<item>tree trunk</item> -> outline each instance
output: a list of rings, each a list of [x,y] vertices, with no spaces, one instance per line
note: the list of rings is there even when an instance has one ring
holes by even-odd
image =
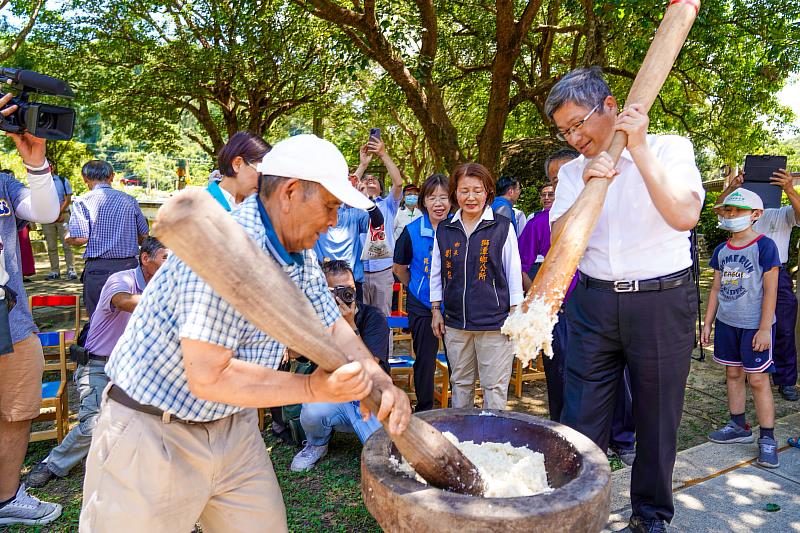
[[[312,124],[312,133],[318,137],[324,138],[324,118],[319,111],[315,111]]]
[[[483,127],[478,136],[478,162],[494,173],[497,171],[504,132],[510,108],[510,91],[514,67],[521,50],[522,37],[526,35],[536,14],[541,6],[542,0],[530,0],[517,23],[514,17],[514,3],[510,0],[499,0],[495,3],[497,11],[495,29],[496,50],[491,69],[492,79],[486,117]]]

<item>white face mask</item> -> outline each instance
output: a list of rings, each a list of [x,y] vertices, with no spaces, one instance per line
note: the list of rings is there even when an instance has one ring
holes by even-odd
[[[725,230],[733,232],[740,232],[749,228],[754,223],[751,219],[751,215],[745,215],[739,217],[728,219],[718,215],[719,223],[718,227]]]

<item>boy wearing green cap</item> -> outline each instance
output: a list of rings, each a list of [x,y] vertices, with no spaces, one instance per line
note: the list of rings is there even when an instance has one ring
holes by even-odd
[[[754,437],[745,418],[745,375],[750,385],[760,426],[758,465],[770,468],[778,468],[777,444],[774,438],[774,408],[769,374],[775,371],[772,355],[772,344],[775,332],[775,306],[777,298],[778,271],[781,264],[777,247],[771,239],[754,231],[751,227],[763,212],[763,203],[757,193],[739,187],[715,207],[719,216],[720,226],[730,232],[732,238],[716,247],[709,264],[715,270],[701,340],[704,345],[710,344],[712,325],[715,319],[714,360],[726,366],[728,397],[731,419],[727,425],[709,435],[709,441],[720,443],[753,443]]]

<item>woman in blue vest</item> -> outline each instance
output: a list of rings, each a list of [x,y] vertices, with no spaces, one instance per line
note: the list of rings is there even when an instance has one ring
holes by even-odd
[[[432,303],[432,328],[437,337],[444,337],[450,368],[453,408],[474,407],[475,378],[480,378],[484,408],[505,410],[513,357],[511,341],[500,330],[508,315],[524,299],[520,261],[516,235],[510,219],[493,213],[491,205],[495,191],[495,184],[491,173],[480,164],[468,163],[456,168],[450,180],[450,200],[460,207],[452,219],[439,225],[436,232],[431,264],[430,298]]]
[[[210,194],[229,212],[236,210],[243,200],[257,191],[259,174],[256,168],[264,156],[271,148],[269,144],[260,137],[249,132],[236,132],[218,153],[218,166],[222,179],[218,181],[212,181],[207,188]]]
[[[433,406],[433,381],[439,344],[439,339],[434,335],[431,325],[430,279],[431,261],[435,232],[440,223],[447,219],[450,213],[451,204],[449,198],[449,180],[445,174],[433,174],[424,182],[420,191],[422,202],[419,208],[423,215],[406,225],[395,244],[393,273],[407,287],[407,308],[415,359],[413,368],[415,388],[417,399],[416,412],[430,410]]]

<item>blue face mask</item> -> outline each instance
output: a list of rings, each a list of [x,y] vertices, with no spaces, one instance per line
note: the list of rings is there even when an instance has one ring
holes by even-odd
[[[418,195],[407,195],[405,198],[405,205],[409,207],[415,207],[418,203]]]
[[[746,230],[752,225],[753,221],[751,221],[751,215],[745,215],[739,217],[728,219],[718,215],[719,224],[718,227],[727,231],[736,232],[740,232]]]

